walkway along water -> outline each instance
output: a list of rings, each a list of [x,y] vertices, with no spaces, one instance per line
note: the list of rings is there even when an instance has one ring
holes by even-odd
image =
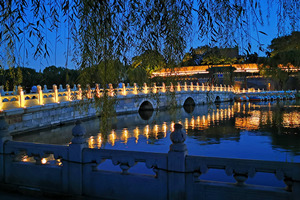
[[[18,142],[12,141],[3,116],[0,119],[0,184],[12,185],[20,187],[25,187],[47,192],[59,193],[82,196],[118,199],[203,199],[207,200],[214,199],[251,199],[280,200],[284,199],[295,200],[299,199],[300,193],[300,163],[293,163],[251,160],[189,156],[187,151],[188,147],[184,143],[186,136],[181,124],[175,124],[175,129],[171,136],[172,144],[168,153],[133,152],[116,150],[94,149],[87,148],[84,136],[86,132],[79,120],[72,131],[73,137],[70,146],[63,146]],[[246,179],[257,175],[259,173],[265,173],[274,174],[278,180],[284,181],[286,188],[282,188],[245,184]],[[201,180],[201,175],[213,169],[223,170],[228,175],[235,179],[237,183],[220,182]],[[152,174],[135,173],[130,171],[138,164],[142,164],[152,171]],[[100,165],[109,159],[114,165],[119,166],[119,171],[102,170]]]

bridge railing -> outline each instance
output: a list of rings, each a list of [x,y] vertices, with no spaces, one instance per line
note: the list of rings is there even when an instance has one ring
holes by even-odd
[[[203,199],[207,200],[214,199],[241,199],[245,196],[249,199],[281,199],[298,200],[300,193],[300,163],[293,163],[270,161],[194,156],[188,155],[182,134],[186,134],[176,127],[170,138],[173,142],[168,153],[160,153],[95,149],[87,148],[84,137],[85,130],[78,122],[73,131],[74,138],[69,146],[64,146],[16,142],[0,138],[0,183],[5,184],[16,185],[26,188],[30,187],[37,190],[75,195],[82,195],[102,198],[125,199]],[[259,182],[247,183],[248,179],[255,178],[259,176],[264,177],[266,173],[272,175],[280,181],[282,186],[274,186],[272,178],[265,178],[264,182],[268,182],[268,186],[263,185]],[[205,174],[213,174],[212,179],[204,178]],[[232,178],[229,180],[220,178],[222,174]],[[218,169],[221,173],[213,171]],[[175,136],[180,133],[180,137]]]
[[[61,84],[58,89],[55,84],[51,90],[48,90],[46,85],[42,90],[42,86],[37,86],[37,89],[35,93],[28,93],[26,94],[20,86],[17,88],[17,92],[7,93],[0,91],[0,111],[13,109],[18,108],[23,108],[54,103],[70,102],[78,100],[88,99],[92,99],[96,96],[101,97],[105,91],[97,84],[96,84],[95,88],[91,88],[88,84],[84,90],[79,83],[76,87],[76,84],[72,90],[68,84],[64,89]],[[199,85],[199,83],[195,84],[192,83],[188,85],[186,82],[182,85],[179,81],[175,86],[171,83],[168,87],[163,82],[161,86],[157,86],[155,83],[151,86],[149,86],[145,83],[144,85],[139,87],[134,83],[132,87],[125,86],[123,83],[122,86],[123,87],[113,88],[112,84],[108,84],[108,88],[106,91],[110,96],[115,96],[140,95],[153,93],[154,94],[158,93],[175,92],[192,92],[211,91],[230,92],[234,92],[233,87],[229,86],[222,85],[218,86],[208,86],[203,84]]]

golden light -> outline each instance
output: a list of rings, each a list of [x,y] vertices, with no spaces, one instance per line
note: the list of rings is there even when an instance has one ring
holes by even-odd
[[[127,128],[124,128],[122,132],[122,139],[123,139],[125,144],[127,144],[128,140],[128,132]]]
[[[44,157],[41,161],[42,164],[46,164],[47,163],[47,159],[45,158]]]
[[[95,137],[91,136],[90,137],[88,140],[88,147],[90,148],[94,148],[94,141],[95,143],[94,138]]]
[[[189,129],[188,128],[189,123],[187,118],[185,118],[185,129]]]
[[[137,127],[133,130],[134,134],[135,139],[136,138],[135,142],[138,143],[139,135],[140,132],[138,127]]]
[[[97,147],[100,148],[101,148],[102,144],[102,137],[100,133],[97,138]]]
[[[170,127],[170,131],[173,132],[174,130],[174,125],[175,125],[174,121],[172,121]]]
[[[145,94],[149,93],[148,92],[148,87],[146,83],[144,83],[144,88],[143,89]]]
[[[177,91],[181,91],[180,81],[179,83],[178,81],[177,86]]]
[[[187,88],[187,83],[185,81],[184,87],[184,91],[185,91],[189,90]]]
[[[153,130],[155,134],[155,138],[157,139],[158,138],[159,126],[158,125],[154,125],[154,126]]]
[[[109,136],[109,141],[113,147],[115,145],[116,135],[114,130],[112,130],[110,135]]]
[[[165,121],[162,126],[163,131],[164,133],[164,137],[166,137],[167,129],[167,125]]]
[[[146,125],[144,129],[144,135],[145,135],[148,140],[149,138],[149,134],[150,130],[149,125]]]

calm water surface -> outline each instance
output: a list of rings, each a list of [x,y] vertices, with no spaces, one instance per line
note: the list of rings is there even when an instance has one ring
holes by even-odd
[[[186,142],[189,155],[196,155],[216,157],[253,159],[279,161],[292,162],[300,162],[300,101],[283,101],[275,102],[241,103],[230,103],[207,105],[161,111],[148,112],[144,113],[118,116],[107,134],[99,133],[100,127],[99,119],[90,120],[83,123],[87,130],[87,138],[90,148],[112,149],[153,152],[160,152],[167,153],[171,143],[169,136],[172,130],[174,123],[179,122],[185,127],[188,136]],[[71,131],[74,125],[67,125],[53,129],[29,133],[21,135],[14,136],[14,140],[19,141],[65,145],[69,144],[72,138]]]

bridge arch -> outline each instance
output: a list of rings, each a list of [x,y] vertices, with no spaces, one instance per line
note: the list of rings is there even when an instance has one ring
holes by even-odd
[[[196,104],[193,98],[191,97],[190,97],[186,98],[186,100],[184,102],[183,106],[195,106]]]
[[[215,99],[216,104],[217,103],[220,103],[221,101],[221,100],[220,96],[217,95]]]
[[[144,102],[143,100],[139,106],[139,109],[137,110],[141,111],[150,110],[154,110],[154,106],[152,102],[149,100],[144,100]]]

